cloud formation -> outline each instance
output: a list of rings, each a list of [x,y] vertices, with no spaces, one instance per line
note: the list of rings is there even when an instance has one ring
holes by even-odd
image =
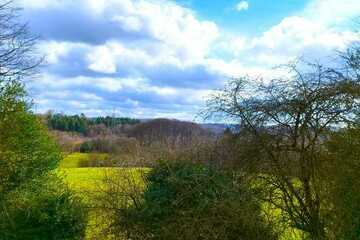
[[[349,0],[345,3],[333,0],[319,0],[311,1],[299,14],[286,17],[277,24],[253,36],[240,33],[230,33],[222,28],[213,21],[200,18],[194,10],[181,6],[174,1],[162,0],[21,0],[21,5],[24,9],[24,18],[29,21],[31,30],[43,37],[38,47],[47,57],[47,66],[43,68],[43,76],[29,84],[29,89],[35,100],[37,112],[45,111],[49,109],[71,113],[83,113],[91,115],[104,115],[116,111],[118,115],[137,117],[174,117],[191,120],[201,108],[207,95],[214,89],[221,88],[228,77],[234,77],[245,74],[256,75],[263,74],[267,76],[277,73],[270,69],[275,65],[286,62],[297,56],[306,55],[315,59],[324,57],[336,49],[343,49],[350,43],[360,39],[359,34],[343,26],[359,12],[360,4],[355,0]],[[245,10],[249,8],[247,1],[241,1],[237,6],[238,10]],[[329,17],[330,12],[334,12],[333,8],[337,9],[333,19]],[[312,13],[320,8],[316,15]]]
[[[249,3],[246,1],[240,1],[236,6],[236,10],[239,11],[248,10],[249,6]]]

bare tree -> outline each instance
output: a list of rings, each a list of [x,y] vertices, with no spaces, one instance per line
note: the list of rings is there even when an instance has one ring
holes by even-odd
[[[223,117],[230,117],[239,121],[241,131],[253,145],[259,146],[255,159],[248,159],[248,164],[256,164],[262,168],[256,173],[257,183],[265,184],[267,190],[264,199],[273,206],[282,210],[285,222],[307,233],[310,239],[324,239],[328,238],[326,226],[325,208],[323,198],[326,190],[321,175],[325,174],[322,167],[326,160],[326,151],[324,151],[323,143],[330,129],[354,120],[359,109],[360,91],[360,84],[359,79],[348,71],[340,71],[324,67],[320,64],[301,63],[287,64],[290,77],[266,82],[248,77],[233,80],[224,90],[214,95],[208,102],[207,117],[211,117],[219,114]]]
[[[35,50],[36,50],[35,46],[37,42],[38,38],[29,32],[27,23],[21,23],[19,17],[18,13],[20,9],[14,6],[13,1],[4,1],[0,0],[0,83],[12,79],[17,79],[33,74],[37,66],[42,62],[43,58],[38,55]]]
[[[166,119],[156,119],[143,123],[138,124],[128,132],[129,136],[137,138],[143,145],[156,145],[165,146],[169,147],[173,149],[177,148],[178,149],[189,147],[196,143],[208,141],[213,137],[211,132],[204,129],[196,123],[176,120]]]

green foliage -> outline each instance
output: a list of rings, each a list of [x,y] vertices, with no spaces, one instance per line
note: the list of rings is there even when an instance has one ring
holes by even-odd
[[[116,117],[105,116],[107,117],[98,117],[94,119],[91,119],[92,124],[104,124],[106,127],[110,128],[114,127],[118,125],[122,125],[127,124],[132,125],[140,123],[140,121],[141,120],[124,117],[120,118]]]
[[[261,216],[260,204],[256,202],[250,189],[239,182],[232,174],[201,165],[184,162],[180,163],[161,163],[153,169],[145,179],[147,186],[142,196],[142,200],[133,204],[126,209],[122,209],[116,217],[115,225],[119,232],[126,232],[127,239],[253,239],[278,239],[270,226],[265,222]]]
[[[358,125],[332,134],[327,146],[331,154],[330,165],[328,172],[329,178],[326,180],[330,183],[329,192],[329,201],[332,207],[329,216],[336,239],[342,239],[347,240],[360,239],[360,129]]]
[[[51,171],[56,168],[60,160],[60,152],[37,117],[29,111],[31,106],[22,82],[23,77],[32,75],[43,59],[37,55],[35,48],[38,39],[30,34],[26,25],[19,22],[18,8],[13,1],[3,1],[0,5],[0,45],[1,53],[0,60],[1,64],[0,73],[0,240],[53,239],[82,239],[85,215],[81,204],[58,178],[50,175]]]
[[[126,124],[133,125],[139,123],[140,121],[136,119],[126,118],[107,117],[87,118],[84,114],[76,115],[71,116],[62,114],[49,114],[46,119],[49,128],[51,129],[70,132],[76,132],[84,134],[88,131],[90,126],[98,125],[103,124],[108,128],[112,128],[118,125],[122,125]]]
[[[85,133],[89,124],[89,120],[82,113],[79,117],[79,115],[69,116],[61,114],[55,114],[53,115],[51,114],[47,116],[47,123],[50,128],[55,130],[66,131],[74,132]]]
[[[84,228],[85,220],[84,210],[79,202],[59,179],[47,175],[58,166],[61,156],[56,145],[47,133],[47,131],[38,118],[29,111],[29,105],[26,101],[26,94],[21,84],[16,82],[8,82],[0,88],[0,210],[0,240],[27,239],[81,239]]]
[[[88,153],[92,152],[93,148],[93,143],[91,141],[87,141],[83,143],[80,146],[80,152],[83,153]]]
[[[96,138],[98,139],[93,139],[85,142],[81,144],[80,148],[80,152],[85,153],[93,152],[104,153],[115,153],[118,147],[119,147],[116,143],[114,139]]]
[[[77,197],[55,176],[47,176],[33,180],[7,195],[6,199],[0,206],[0,224],[1,240],[30,240],[34,239],[39,240],[48,240],[52,239],[67,240],[83,239],[84,232],[86,225],[86,211],[83,205]]]
[[[39,175],[55,168],[60,160],[60,154],[55,144],[49,136],[37,117],[28,112],[28,106],[21,96],[25,96],[22,86],[16,83],[8,85],[0,91],[0,180],[0,196],[1,196]]]

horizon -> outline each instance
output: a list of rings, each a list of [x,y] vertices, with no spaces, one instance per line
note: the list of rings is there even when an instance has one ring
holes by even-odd
[[[49,110],[43,113],[34,113],[39,116],[41,116],[39,117],[45,116],[48,114],[56,115],[58,114],[71,117],[84,115],[87,119],[105,118],[109,117],[110,118],[127,119],[138,120],[141,122],[163,119],[174,121],[187,122],[195,123],[201,125],[238,125],[238,123],[234,122],[230,122],[226,120],[218,121],[218,122],[213,120],[207,121],[187,120],[183,120],[175,118],[160,117],[154,118],[135,118],[122,115],[99,115],[89,116],[83,113],[65,114],[67,113],[61,112],[55,112],[51,110]]]
[[[332,0],[296,0],[284,1],[278,0],[270,2],[262,0],[213,1],[209,2],[190,0],[110,0],[106,1],[66,0],[17,0],[18,5],[23,9],[22,18],[29,23],[30,31],[41,37],[38,47],[39,53],[46,56],[46,64],[40,70],[41,74],[27,84],[27,88],[34,101],[33,109],[37,114],[52,110],[70,115],[83,113],[87,116],[102,116],[114,114],[134,118],[172,118],[182,120],[193,121],[204,106],[206,98],[216,89],[222,88],[229,78],[250,75],[270,77],[277,73],[272,67],[286,63],[300,56],[313,61],[321,61],[337,51],[345,50],[347,46],[360,40],[360,33],[354,29],[355,21],[360,15],[360,2],[355,0],[336,1]]]

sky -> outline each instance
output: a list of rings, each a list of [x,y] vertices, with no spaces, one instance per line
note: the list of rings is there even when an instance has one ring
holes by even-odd
[[[40,70],[41,74],[28,82],[27,87],[31,97],[34,98],[34,110],[39,113],[51,110],[68,114],[84,113],[89,116],[111,115],[141,118],[153,118],[162,117],[193,120],[204,107],[205,101],[214,91],[222,88],[230,78],[247,75],[269,77],[279,74],[273,68],[299,57],[319,61],[326,59],[336,51],[345,49],[348,45],[360,40],[360,35],[356,28],[356,21],[360,14],[360,0],[228,0],[224,1],[216,0],[16,0],[23,9],[22,17],[29,25],[31,31],[41,37],[37,48],[40,53],[46,56],[46,61]]]

